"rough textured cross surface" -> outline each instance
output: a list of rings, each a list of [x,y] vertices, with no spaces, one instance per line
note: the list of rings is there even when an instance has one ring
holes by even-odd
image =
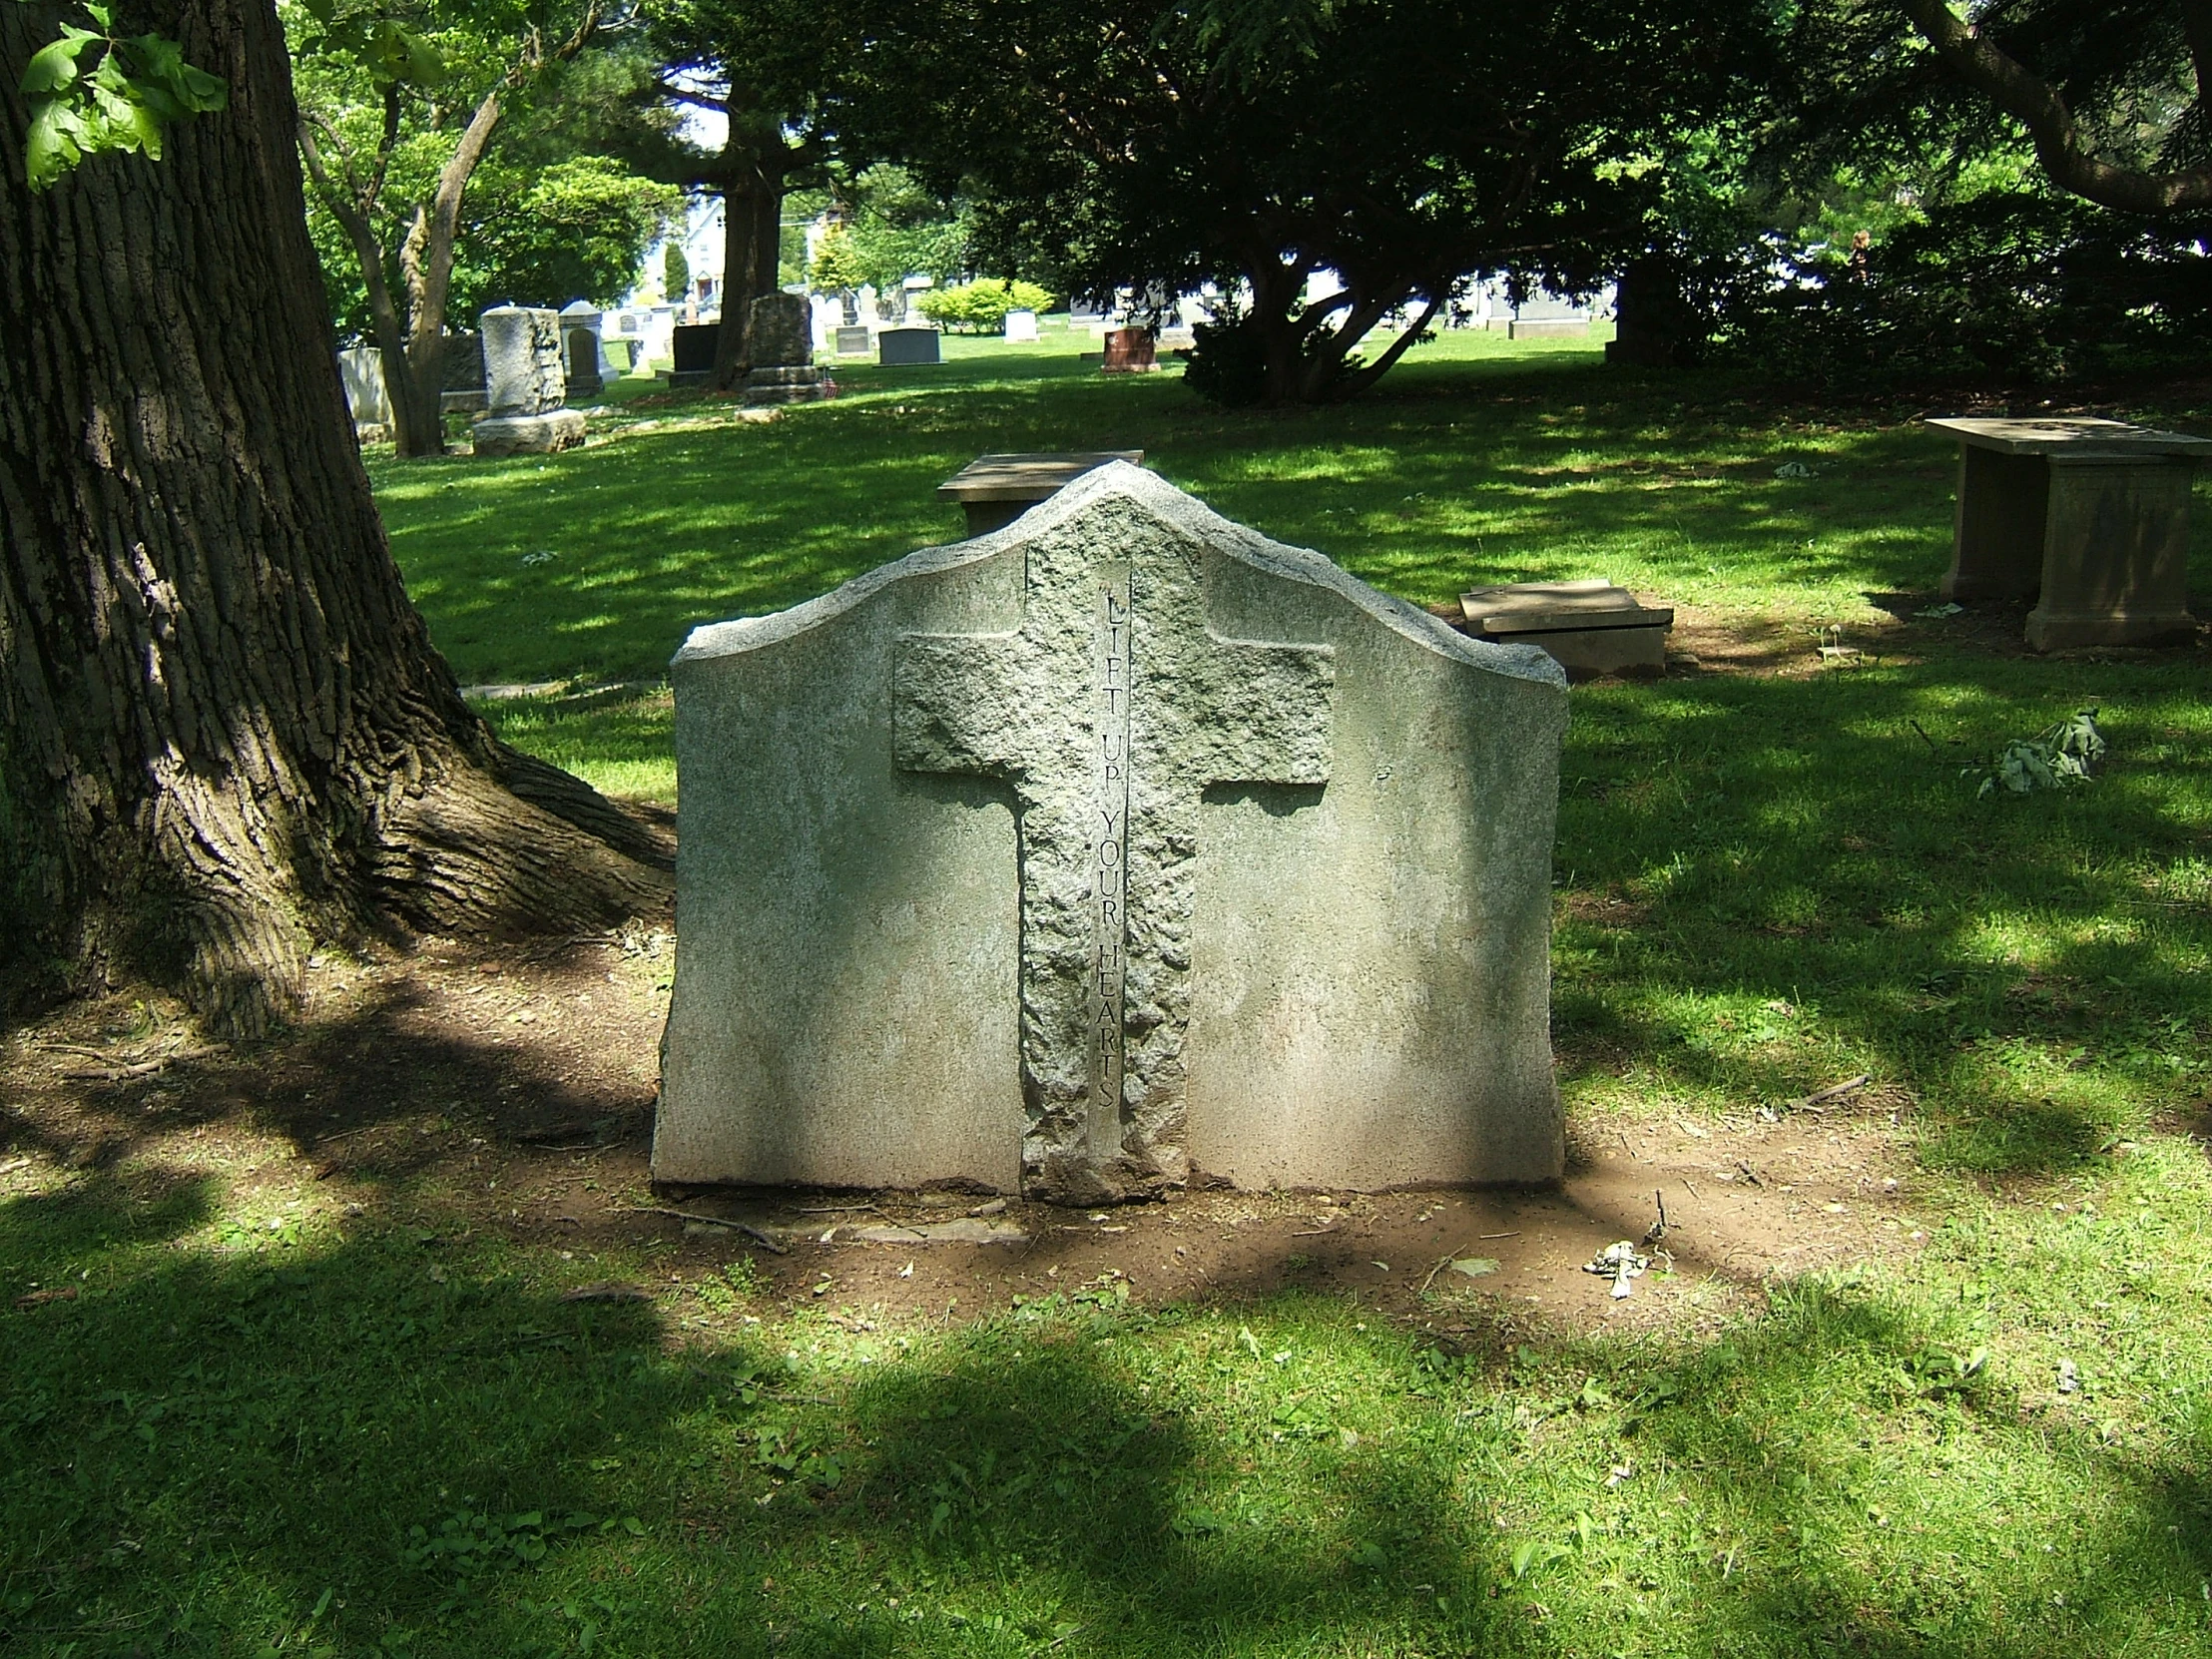
[[[899,1186],[956,1181],[1085,1203],[1144,1196],[1204,1174],[1251,1187],[1546,1180],[1560,1173],[1561,1138],[1548,1049],[1549,858],[1566,694],[1557,668],[1535,650],[1482,645],[1361,585],[1319,555],[1266,542],[1136,468],[1113,464],[993,535],[913,555],[790,613],[698,629],[674,665],[682,800],[677,992],[667,1035],[654,1171],[662,1180]]]

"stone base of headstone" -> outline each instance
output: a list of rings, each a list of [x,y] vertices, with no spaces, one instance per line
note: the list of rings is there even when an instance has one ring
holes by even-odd
[[[1579,336],[1588,334],[1590,325],[1588,317],[1575,318],[1558,318],[1512,319],[1506,326],[1507,337],[1515,339],[1545,337]]]
[[[357,422],[355,428],[357,442],[364,447],[371,444],[383,444],[393,441],[391,425],[381,422]]]
[[[711,369],[665,371],[658,377],[664,379],[671,389],[704,389],[713,378]]]
[[[474,454],[483,458],[555,452],[580,445],[584,439],[586,421],[581,411],[563,408],[532,415],[493,417],[476,422],[472,429]]]
[[[1530,583],[1475,590],[1462,595],[1460,605],[1466,632],[1487,642],[1535,645],[1546,652],[1576,681],[1614,675],[1626,678],[1658,677],[1666,671],[1666,639],[1674,617],[1672,609],[1644,607],[1633,594],[1601,579],[1552,583]]]
[[[488,393],[481,387],[473,389],[443,391],[440,397],[440,414],[464,413],[473,414],[484,411],[488,404]]]
[[[786,366],[754,369],[747,377],[742,394],[744,403],[753,408],[816,400],[827,396],[822,371],[815,366]]]

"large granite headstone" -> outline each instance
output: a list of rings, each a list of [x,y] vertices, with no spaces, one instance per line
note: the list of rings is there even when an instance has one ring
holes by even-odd
[[[942,359],[940,333],[934,326],[884,327],[877,335],[878,361],[881,366],[908,366],[940,363]]]
[[[744,403],[759,406],[816,400],[826,395],[822,372],[813,362],[812,305],[807,295],[778,292],[755,297],[749,313],[749,359],[752,365],[743,388]]]
[[[473,451],[481,457],[556,451],[582,443],[585,423],[581,412],[564,407],[566,386],[561,328],[554,310],[509,305],[486,310],[480,319],[486,374],[489,414],[473,426]]]
[[[679,855],[678,963],[654,1153],[660,1181],[901,1187],[958,1182],[1083,1204],[1141,1196],[1206,1176],[1247,1188],[1542,1181],[1561,1174],[1563,1150],[1547,1032],[1550,859],[1567,696],[1562,672],[1537,649],[1482,644],[1359,583],[1319,554],[1268,542],[1138,468],[1117,462],[1087,474],[998,533],[909,555],[793,611],[698,628],[673,663],[684,831]]]

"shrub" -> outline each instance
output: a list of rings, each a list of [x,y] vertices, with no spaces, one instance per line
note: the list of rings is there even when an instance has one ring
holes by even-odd
[[[2192,217],[2146,222],[2042,194],[2001,192],[1970,199],[1897,231],[1876,252],[1870,281],[1855,281],[1835,255],[1817,254],[1782,261],[1786,275],[1777,280],[1771,251],[1748,261],[1715,293],[1722,355],[1790,377],[1829,382],[1961,377],[2059,381],[2106,373],[2201,364],[2208,358],[2203,322],[2212,305],[2212,260],[2201,251],[2208,226]]]
[[[1046,289],[1025,281],[987,278],[923,293],[915,303],[920,312],[946,329],[961,332],[1001,332],[1007,311],[1018,309],[1043,311],[1052,297]]]

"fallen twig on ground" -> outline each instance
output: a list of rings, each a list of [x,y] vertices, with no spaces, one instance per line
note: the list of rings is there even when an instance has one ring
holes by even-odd
[[[752,1224],[721,1217],[658,1206],[628,1206],[627,1213],[655,1215],[728,1229],[745,1235],[775,1254],[788,1254],[791,1246]]]

